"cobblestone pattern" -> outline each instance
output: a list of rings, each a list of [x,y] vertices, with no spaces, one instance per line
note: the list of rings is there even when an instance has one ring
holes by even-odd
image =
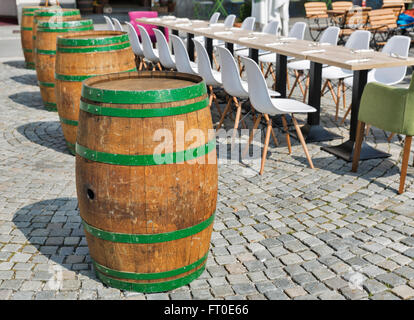
[[[206,271],[189,285],[166,293],[148,294],[125,292],[104,286],[96,277],[92,268],[77,206],[74,172],[74,157],[67,152],[56,113],[48,112],[43,109],[34,71],[23,69],[23,61],[9,61],[0,64],[0,113],[0,299],[414,299],[414,181],[411,155],[407,183],[407,191],[402,195],[397,195],[402,144],[397,136],[389,144],[386,140],[387,134],[375,128],[370,129],[367,141],[377,148],[392,154],[392,158],[364,161],[356,174],[350,172],[350,164],[322,151],[319,146],[327,143],[312,143],[308,145],[316,170],[309,169],[300,144],[293,139],[293,153],[289,156],[282,131],[276,130],[281,146],[271,145],[263,177],[257,174],[260,158],[250,167],[238,162],[225,162],[225,156],[220,155],[219,176],[219,193],[217,212]],[[343,127],[334,122],[334,107],[327,96],[322,101],[322,122],[324,127],[347,138],[349,121]],[[56,275],[62,280],[57,289]],[[232,124],[229,119],[225,127],[230,128]],[[339,144],[339,139],[327,144]]]

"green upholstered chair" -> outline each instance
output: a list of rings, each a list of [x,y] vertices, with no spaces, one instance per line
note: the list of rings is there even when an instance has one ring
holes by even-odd
[[[400,134],[406,136],[401,171],[399,191],[399,195],[404,192],[405,182],[412,138],[414,134],[414,81],[412,77],[409,89],[395,87],[373,82],[367,84],[362,95],[358,117],[357,135],[352,168],[353,173],[357,171],[363,137],[364,135],[365,123],[384,130]]]

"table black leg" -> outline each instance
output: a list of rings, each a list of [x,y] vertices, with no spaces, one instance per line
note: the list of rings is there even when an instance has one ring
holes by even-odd
[[[194,34],[188,33],[187,34],[187,50],[189,57],[190,61],[194,61],[194,42],[191,40],[194,38]]]
[[[365,86],[367,81],[368,70],[361,70],[359,71],[354,71],[352,98],[351,121],[350,129],[349,140],[339,145],[335,146],[328,146],[322,147],[322,150],[335,155],[340,158],[346,161],[351,162],[353,158],[353,154],[356,137],[356,133],[358,118],[359,109],[361,97]],[[385,158],[390,156],[390,154],[380,151],[374,148],[363,142],[360,156],[360,160],[364,160],[380,158]]]
[[[175,29],[172,29],[172,34],[178,36],[179,35],[179,31]]]
[[[258,51],[259,53],[258,49],[255,49],[249,48],[249,57],[257,63],[258,63]]]
[[[286,88],[287,68],[287,56],[278,54],[276,54],[276,86],[275,90],[281,94],[280,98],[286,98]]]
[[[165,27],[161,26],[158,26],[158,28],[165,36]]]
[[[342,137],[325,130],[320,124],[320,111],[321,93],[322,71],[322,64],[314,62],[311,62],[310,69],[310,78],[309,89],[308,104],[314,107],[317,111],[312,113],[308,113],[308,117],[307,122],[301,129],[307,143],[308,142],[314,142],[327,141]]]
[[[205,37],[205,45],[206,49],[210,62],[211,66],[213,66],[213,39],[211,38]]]
[[[234,52],[234,47],[233,43],[226,42],[225,45],[225,47],[231,52],[232,56]]]

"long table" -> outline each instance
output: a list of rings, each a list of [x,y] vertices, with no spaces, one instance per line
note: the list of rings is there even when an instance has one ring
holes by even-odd
[[[333,146],[323,146],[322,149],[347,161],[352,161],[355,142],[359,108],[361,96],[366,83],[369,70],[376,68],[384,68],[414,65],[414,58],[401,59],[376,51],[357,53],[348,48],[341,46],[323,46],[311,41],[291,39],[262,33],[248,31],[237,28],[225,28],[223,24],[215,24],[209,27],[208,22],[199,20],[160,18],[137,18],[136,22],[154,25],[161,29],[166,28],[171,28],[174,35],[179,31],[187,33],[187,48],[190,59],[194,61],[194,44],[191,39],[196,35],[206,37],[205,46],[212,63],[213,39],[222,40],[231,52],[234,48],[234,43],[250,48],[250,57],[258,63],[258,50],[264,50],[276,53],[276,90],[280,93],[282,98],[286,98],[287,57],[310,60],[310,80],[308,100],[308,104],[316,108],[316,112],[308,114],[307,122],[302,128],[307,142],[316,142],[332,140],[339,137],[324,128],[320,125],[322,70],[324,64],[334,66],[353,71],[354,78],[352,92],[351,122],[349,132],[349,139],[341,144]],[[391,156],[364,143],[361,150],[361,160],[386,157]]]

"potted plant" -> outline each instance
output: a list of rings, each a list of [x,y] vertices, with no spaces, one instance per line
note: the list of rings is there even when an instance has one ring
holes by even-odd
[[[242,23],[247,17],[251,16],[252,6],[251,0],[245,0],[243,4],[240,6],[239,15],[237,18],[236,22],[234,24],[235,27],[241,27]]]

